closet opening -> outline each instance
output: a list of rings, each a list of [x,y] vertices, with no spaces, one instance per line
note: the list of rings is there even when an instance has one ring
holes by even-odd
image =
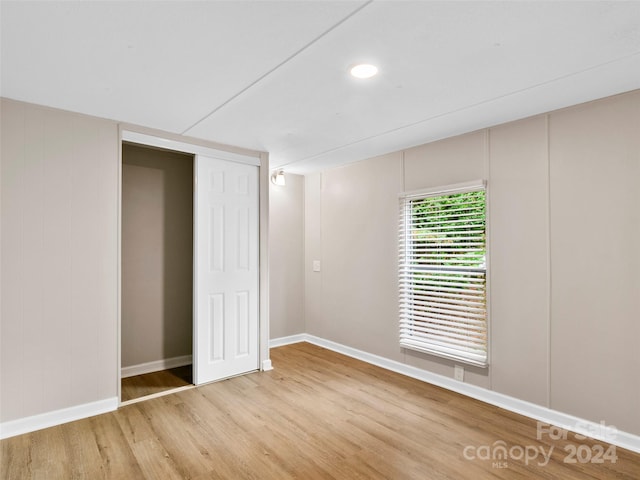
[[[193,351],[193,289],[194,155],[148,146],[122,142],[121,266],[121,404],[190,387],[193,383],[192,355]]]

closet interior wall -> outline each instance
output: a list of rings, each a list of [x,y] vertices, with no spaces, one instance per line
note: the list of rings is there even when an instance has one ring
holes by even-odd
[[[167,361],[192,355],[193,243],[193,155],[124,143],[122,149],[122,293],[121,362],[123,370],[153,362]]]

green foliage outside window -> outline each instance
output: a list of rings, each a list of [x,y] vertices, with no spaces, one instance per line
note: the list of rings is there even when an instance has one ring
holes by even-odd
[[[485,190],[479,191],[432,197],[412,201],[412,214],[413,220],[410,231],[411,246],[414,251],[420,255],[414,257],[414,263],[420,263],[425,262],[432,266],[451,267],[484,268],[486,252],[485,243]]]

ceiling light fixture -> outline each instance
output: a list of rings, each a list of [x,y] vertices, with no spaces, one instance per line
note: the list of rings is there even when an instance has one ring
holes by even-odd
[[[378,73],[378,69],[375,65],[369,64],[359,64],[354,66],[350,69],[350,73],[353,77],[361,79],[366,79],[370,78],[374,76]]]
[[[284,172],[281,168],[280,170],[276,170],[271,176],[271,182],[275,185],[281,186],[285,186],[286,182]]]

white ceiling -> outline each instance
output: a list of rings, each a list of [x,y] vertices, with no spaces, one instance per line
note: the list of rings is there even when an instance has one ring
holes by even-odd
[[[61,2],[1,2],[1,89],[2,96],[269,152],[272,166],[283,166],[292,173],[307,173],[609,95],[640,88],[640,2],[503,2],[357,1]],[[365,60],[379,65],[380,75],[369,80],[355,80],[348,75],[348,66]]]

